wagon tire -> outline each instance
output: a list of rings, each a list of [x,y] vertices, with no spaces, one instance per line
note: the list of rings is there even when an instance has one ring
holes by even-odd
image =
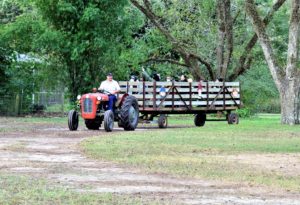
[[[74,131],[77,130],[79,123],[79,116],[77,111],[75,110],[70,110],[68,114],[68,126],[70,131]]]
[[[204,126],[205,124],[206,118],[206,114],[204,113],[200,113],[195,115],[194,122],[195,126],[200,127]]]
[[[228,124],[239,124],[239,118],[238,114],[234,113],[230,113],[228,116],[228,117],[227,121],[228,119]]]
[[[112,110],[107,110],[106,112],[105,110],[104,117],[104,127],[105,131],[110,132],[113,130],[114,124],[114,114]]]
[[[99,130],[100,127],[102,122],[98,120],[85,120],[85,124],[88,129],[91,130]]]
[[[132,131],[135,130],[138,124],[139,116],[139,108],[137,99],[133,96],[127,96],[124,101],[121,108],[120,113],[120,122],[124,129],[124,130],[128,131]]]
[[[158,119],[158,124],[159,128],[167,128],[168,124],[168,120],[166,115],[165,114],[161,114]]]

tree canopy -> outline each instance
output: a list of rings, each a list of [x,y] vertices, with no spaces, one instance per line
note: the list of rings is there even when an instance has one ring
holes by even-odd
[[[281,71],[288,63],[286,58],[291,48],[288,43],[292,37],[287,34],[295,33],[297,29],[291,32],[291,15],[298,11],[293,0],[262,1],[220,0],[213,1],[181,0],[57,0],[50,1],[45,0],[5,0],[0,6],[0,68],[1,88],[10,87],[16,91],[22,89],[29,92],[43,88],[67,87],[72,100],[78,94],[87,91],[98,85],[107,72],[114,72],[115,78],[119,80],[127,80],[130,74],[140,75],[142,68],[146,69],[149,74],[160,73],[162,77],[171,76],[176,79],[181,74],[185,74],[196,79],[214,80],[219,77],[230,81],[241,80],[244,85],[243,89],[246,94],[243,100],[247,107],[258,111],[260,107],[268,107],[268,99],[272,99],[279,107],[280,89],[276,89],[276,80],[270,73],[264,57],[266,53],[261,48],[261,34],[252,23],[253,17],[249,11],[249,5],[255,5],[260,22],[269,38],[277,64]],[[296,62],[293,69],[298,73],[299,67],[299,54],[292,60]],[[260,87],[265,95],[254,95]],[[252,104],[259,101],[259,105]]]

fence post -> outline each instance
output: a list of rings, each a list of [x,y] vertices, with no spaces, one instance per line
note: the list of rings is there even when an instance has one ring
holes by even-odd
[[[15,115],[18,116],[19,115],[20,109],[20,96],[18,92],[16,95],[15,107],[15,111],[14,109],[15,113],[14,111]]]
[[[61,100],[62,102],[61,107],[62,117],[64,117],[64,92],[62,92],[61,95]]]

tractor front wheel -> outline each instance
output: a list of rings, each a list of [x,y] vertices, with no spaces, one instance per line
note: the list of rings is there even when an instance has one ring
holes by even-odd
[[[104,117],[104,128],[107,132],[111,132],[113,130],[114,124],[114,114],[112,110],[107,110],[106,112],[105,110]]]
[[[68,126],[70,131],[74,131],[77,130],[79,122],[79,119],[78,112],[74,110],[70,110],[72,111],[69,111],[68,116]]]
[[[131,130],[135,130],[138,124],[139,112],[138,102],[136,98],[133,96],[127,96],[124,101],[121,108],[120,113],[120,117],[121,123],[124,129],[125,130],[129,131]]]

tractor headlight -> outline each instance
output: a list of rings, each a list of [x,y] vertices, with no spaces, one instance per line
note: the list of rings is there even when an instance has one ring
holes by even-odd
[[[77,98],[77,100],[80,100],[81,99],[81,95],[78,95]]]
[[[97,100],[100,101],[102,100],[102,97],[101,96],[97,96]]]

